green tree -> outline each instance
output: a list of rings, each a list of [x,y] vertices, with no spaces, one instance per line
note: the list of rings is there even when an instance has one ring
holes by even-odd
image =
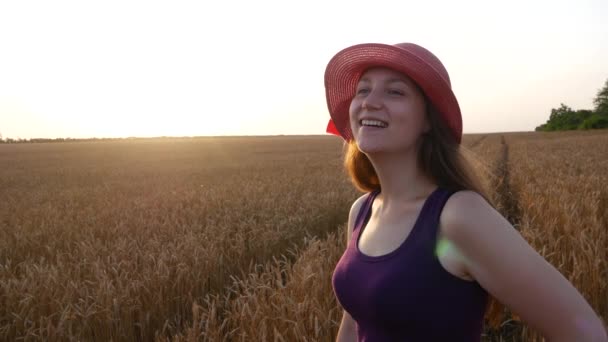
[[[593,113],[593,115],[591,116],[582,123],[579,127],[579,129],[585,129],[583,130],[591,129],[608,128],[608,116],[604,115],[601,115],[597,113]]]
[[[596,98],[593,100],[595,107],[593,111],[584,109],[575,111],[566,105],[561,103],[559,108],[552,108],[549,120],[545,123],[535,128],[535,131],[549,131],[566,130],[587,129],[608,128],[608,80],[606,80],[604,87],[598,91]]]
[[[568,130],[577,129],[578,127],[584,120],[580,118],[574,110],[568,106],[562,103],[559,108],[551,110],[550,118],[546,126],[546,130]]]
[[[594,110],[598,115],[608,117],[608,78],[605,83],[603,88],[599,90],[596,97],[593,101],[593,102],[595,106]]]
[[[583,121],[584,121],[590,118],[594,113],[592,110],[581,109],[576,111],[577,116]]]

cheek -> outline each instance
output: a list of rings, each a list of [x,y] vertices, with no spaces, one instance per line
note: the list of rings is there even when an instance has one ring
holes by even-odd
[[[358,105],[356,100],[352,100],[350,103],[349,108],[349,113],[354,113]]]
[[[356,110],[358,106],[359,105],[355,102],[357,101],[351,101],[349,109],[349,117],[351,122],[355,121],[356,114]]]
[[[425,113],[420,111],[416,108],[410,108],[406,111],[402,111],[397,114],[393,115],[391,118],[394,128],[400,131],[409,132],[407,135],[417,134],[425,131]]]
[[[409,121],[410,123],[414,123],[418,124],[424,122],[426,114],[425,107],[417,103],[410,103],[406,106],[401,107],[400,113],[399,118],[400,116],[401,121]]]

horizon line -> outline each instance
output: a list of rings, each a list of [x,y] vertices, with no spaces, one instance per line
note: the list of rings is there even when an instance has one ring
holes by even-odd
[[[207,138],[226,138],[249,137],[279,137],[283,136],[290,137],[305,137],[312,136],[316,137],[327,136],[332,136],[339,137],[335,135],[327,133],[323,133],[319,134],[266,134],[236,135],[196,135],[192,136],[186,135],[170,136],[166,135],[156,136],[133,136],[111,137],[78,137],[80,138],[72,137],[55,137],[51,138],[47,137],[33,137],[29,138],[13,137],[1,137],[0,141],[12,140],[17,141],[44,140],[107,140],[150,139],[178,139]],[[510,131],[488,132],[481,132],[463,133],[463,135],[492,134],[515,133],[520,133],[537,132],[532,130],[526,131]]]

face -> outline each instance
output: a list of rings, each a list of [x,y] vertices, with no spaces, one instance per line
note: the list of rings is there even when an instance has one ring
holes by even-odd
[[[382,152],[394,152],[408,149],[415,145],[423,133],[430,131],[430,125],[426,115],[426,103],[422,93],[411,79],[405,75],[392,69],[381,67],[368,69],[361,77],[349,109],[350,121],[353,136],[360,150],[365,153]]]

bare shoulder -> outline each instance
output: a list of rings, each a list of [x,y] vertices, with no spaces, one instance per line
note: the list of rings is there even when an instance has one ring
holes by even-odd
[[[355,200],[352,205],[350,209],[347,227],[347,242],[350,241],[350,237],[353,230],[356,218],[363,205],[369,194],[370,193],[365,193]]]
[[[454,193],[449,197],[444,206],[441,216],[442,222],[445,222],[447,230],[453,230],[466,224],[468,220],[474,220],[479,216],[493,215],[500,214],[477,192],[469,190],[462,190]],[[454,234],[458,232],[450,232]]]
[[[472,261],[464,256],[469,254],[471,248],[480,243],[492,243],[497,241],[491,237],[497,237],[496,230],[504,232],[511,231],[515,234],[519,234],[513,227],[485,198],[475,191],[469,190],[462,190],[454,193],[449,197],[444,206],[440,216],[440,232],[441,238],[446,240],[453,249],[457,251],[460,263],[464,272],[471,277],[475,278]]]
[[[606,336],[599,319],[581,294],[555,267],[548,262],[531,246],[527,242],[516,229],[479,194],[473,191],[458,191],[449,197],[440,216],[441,233],[462,257],[466,272],[499,301],[508,307],[534,329],[538,330],[549,340],[571,341],[578,340],[594,340],[588,336],[596,336],[598,341],[606,341]],[[580,322],[587,322],[589,327],[581,327]]]
[[[455,240],[460,240],[463,234],[462,227],[469,227],[466,222],[467,218],[474,219],[476,215],[483,211],[493,209],[478,192],[464,190],[453,193],[446,202],[443,208],[439,219],[440,223],[439,238],[442,242],[444,253],[440,260],[445,269],[457,276],[467,280],[475,280],[473,275],[469,268],[462,251],[456,247]],[[483,206],[485,209],[478,209]]]

